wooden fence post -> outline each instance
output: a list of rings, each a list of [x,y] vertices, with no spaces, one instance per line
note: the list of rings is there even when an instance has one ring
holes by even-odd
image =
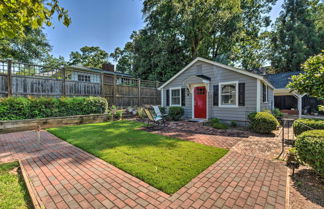
[[[7,71],[8,69],[7,76],[8,74],[7,81],[7,95],[8,97],[12,96],[12,60],[8,60],[8,64],[7,69],[8,67]]]
[[[117,79],[115,74],[113,77],[113,104],[111,104],[117,106],[117,96],[116,91],[117,93],[116,85]]]
[[[155,89],[156,87],[155,101],[156,105],[160,105],[159,100],[159,90],[158,89],[159,85],[159,81],[156,81]]]
[[[139,77],[138,82],[138,106],[141,106],[141,80]]]
[[[104,97],[105,97],[104,90],[104,73],[101,73],[101,96]]]
[[[66,89],[65,85],[66,79],[66,71],[64,67],[62,70],[63,75],[61,76],[63,76],[62,85],[62,96],[66,96]]]

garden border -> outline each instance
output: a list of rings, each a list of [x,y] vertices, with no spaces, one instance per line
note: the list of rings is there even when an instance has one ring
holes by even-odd
[[[106,113],[107,114],[97,114],[83,115],[79,115],[59,117],[41,118],[35,119],[13,120],[4,120],[0,121],[0,133],[6,133],[20,131],[30,130],[34,130],[39,126],[42,128],[50,128],[69,125],[77,125],[81,124],[92,123],[105,122],[110,120],[110,116]],[[123,114],[123,118],[129,118],[133,116],[130,114]]]
[[[41,209],[45,207],[41,207],[41,202],[37,197],[36,193],[31,184],[25,171],[25,169],[21,160],[18,160],[20,168],[21,168],[21,172],[23,176],[24,181],[25,183],[30,197],[33,205],[34,207],[34,209]]]

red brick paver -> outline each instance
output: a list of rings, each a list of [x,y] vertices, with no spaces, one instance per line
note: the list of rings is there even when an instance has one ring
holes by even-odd
[[[46,132],[42,132],[42,145],[37,144],[35,133],[31,131],[0,135],[0,162],[10,161],[20,159],[23,167],[39,201],[45,208],[176,208],[284,208],[286,192],[286,168],[279,163],[272,162],[268,160],[241,154],[231,151],[225,156],[207,169],[174,194],[170,196],[158,190],[138,179],[103,161],[69,144]]]

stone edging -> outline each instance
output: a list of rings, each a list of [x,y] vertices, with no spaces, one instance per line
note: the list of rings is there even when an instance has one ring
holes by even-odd
[[[24,180],[27,187],[27,189],[32,201],[32,203],[35,209],[41,209],[46,208],[43,206],[42,208],[41,203],[41,202],[38,197],[37,198],[36,192],[33,188],[33,186],[32,186],[30,181],[29,180],[22,163],[20,159],[19,162],[18,160],[20,166],[23,177]]]

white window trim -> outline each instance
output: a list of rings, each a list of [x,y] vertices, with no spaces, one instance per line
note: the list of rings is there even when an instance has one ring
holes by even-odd
[[[237,108],[238,106],[238,97],[239,99],[238,85],[239,81],[231,81],[229,82],[220,82],[219,85],[219,107],[232,108]],[[230,84],[235,84],[236,98],[235,97],[236,101],[236,104],[234,105],[223,105],[221,99],[222,101],[222,95],[221,93],[222,89],[222,85],[227,85]]]
[[[266,90],[264,91],[266,91],[265,95],[266,97],[264,103],[268,103],[268,85],[264,83],[262,84],[264,85]],[[262,94],[263,96],[263,93]]]
[[[174,87],[169,89],[170,91],[169,96],[170,102],[170,106],[174,106],[181,107],[182,105],[182,97],[181,92],[182,94],[181,89],[181,87]],[[172,90],[179,90],[180,100],[180,104],[172,104]]]

